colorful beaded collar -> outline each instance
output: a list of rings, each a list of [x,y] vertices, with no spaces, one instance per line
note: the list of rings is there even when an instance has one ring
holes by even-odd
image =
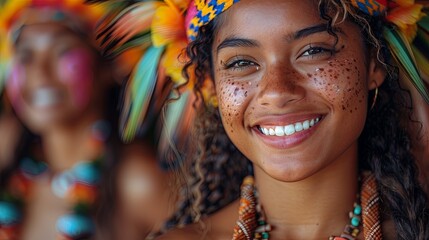
[[[354,204],[353,210],[349,214],[350,221],[345,227],[340,236],[332,236],[327,239],[332,240],[356,240],[361,231],[360,228],[363,221],[363,231],[365,239],[381,239],[382,234],[381,232],[379,210],[379,197],[375,177],[371,174],[363,174],[360,193],[357,200]],[[233,240],[251,240],[262,239],[267,240],[271,237],[269,233],[273,227],[267,223],[266,218],[261,206],[257,200],[257,193],[254,184],[254,180],[251,175],[245,178],[241,187],[241,192],[239,212],[239,218],[236,223],[233,234]],[[369,235],[376,238],[367,238]]]
[[[55,195],[68,201],[72,207],[68,214],[61,216],[57,221],[56,227],[59,233],[59,239],[66,239],[73,240],[90,238],[95,233],[95,225],[93,219],[93,207],[97,198],[97,192],[100,182],[101,172],[100,172],[103,156],[103,150],[100,150],[100,156],[91,161],[81,162],[77,164],[71,169],[55,175],[51,182],[52,190]],[[9,180],[9,183],[6,190],[0,193],[0,239],[15,240],[20,239],[21,226],[24,215],[24,208],[30,194],[34,181],[41,177],[49,172],[47,164],[30,157],[25,157],[21,159],[18,168]],[[109,127],[105,121],[98,121],[93,125],[91,136],[87,143],[93,147],[99,149],[104,148],[104,143],[108,136]]]

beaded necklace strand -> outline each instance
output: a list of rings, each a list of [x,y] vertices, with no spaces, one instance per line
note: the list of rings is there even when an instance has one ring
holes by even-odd
[[[72,207],[69,213],[60,217],[57,221],[57,229],[59,233],[58,239],[76,240],[89,239],[94,233],[95,229],[95,225],[92,218],[93,212],[93,206],[97,197],[97,189],[99,186],[101,163],[102,165],[104,143],[109,134],[109,128],[107,123],[103,121],[97,121],[92,127],[91,132],[91,136],[88,142],[92,148],[100,149],[99,157],[90,161],[82,162],[77,163],[73,168],[56,175],[52,180],[51,183],[53,193],[59,197],[64,198],[71,203]],[[6,191],[1,193],[0,198],[0,239],[5,240],[16,240],[20,239],[20,232],[23,219],[25,204],[31,192],[32,185],[36,180],[49,172],[49,169],[46,163],[30,157],[24,157],[21,160],[18,168],[11,177]]]
[[[377,189],[375,177],[371,174],[362,174],[362,181],[361,192],[357,200],[354,204],[353,211],[349,212],[350,223],[345,226],[343,233],[339,236],[332,236],[327,239],[332,240],[355,240],[358,236],[360,232],[360,226],[362,222],[363,228],[364,239],[369,240],[378,240],[382,238],[379,211],[379,197]],[[241,194],[239,212],[239,218],[236,223],[233,234],[233,240],[260,240],[258,239],[268,240],[270,237],[269,233],[272,229],[271,225],[267,223],[264,212],[257,199],[257,192],[254,185],[254,179],[252,175],[245,178],[241,187]],[[363,203],[360,206],[359,202]]]

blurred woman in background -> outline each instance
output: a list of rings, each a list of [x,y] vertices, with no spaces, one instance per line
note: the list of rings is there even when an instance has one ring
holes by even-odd
[[[0,10],[0,31],[2,35],[1,75],[6,79],[6,91],[15,113],[25,127],[10,163],[2,169],[0,187],[0,239],[141,239],[159,228],[174,208],[175,193],[172,189],[173,175],[161,169],[151,147],[149,137],[144,135],[145,142],[135,141],[125,145],[119,140],[117,102],[119,98],[119,86],[115,80],[115,65],[101,55],[100,47],[95,38],[95,25],[106,12],[102,5],[88,5],[81,1],[30,1],[6,1]],[[135,200],[142,201],[140,210],[131,211],[126,207],[135,206]],[[144,144],[147,151],[142,151],[134,146]],[[137,218],[136,214],[143,216],[150,214],[151,218]],[[159,204],[160,208],[154,208],[154,203]]]

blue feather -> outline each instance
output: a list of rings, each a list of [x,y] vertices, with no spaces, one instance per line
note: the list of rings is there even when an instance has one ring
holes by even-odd
[[[164,47],[150,47],[143,56],[137,65],[126,91],[127,96],[125,100],[122,117],[123,134],[122,136],[125,141],[129,141],[133,139],[135,135],[145,118],[155,87],[157,80],[158,65],[161,57],[164,51]]]

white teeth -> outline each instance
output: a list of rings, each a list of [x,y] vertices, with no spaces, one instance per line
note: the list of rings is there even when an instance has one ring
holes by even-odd
[[[284,128],[285,127],[277,126],[275,128],[275,132],[276,136],[283,136],[285,135]]]
[[[263,133],[266,135],[269,135],[269,132],[267,128],[261,128]]]
[[[289,136],[297,132],[298,132],[309,129],[319,122],[320,118],[314,118],[316,119],[306,120],[302,122],[299,122],[285,126],[275,126],[268,128],[260,127],[260,131],[265,135],[270,136],[285,136],[285,135]]]
[[[60,101],[61,95],[60,91],[54,88],[42,88],[35,91],[32,96],[32,102],[35,107],[45,107],[54,105]]]
[[[294,134],[295,133],[295,129],[294,125],[290,124],[292,125],[289,125],[285,126],[285,134],[289,136],[290,135]]]
[[[310,128],[310,122],[311,121],[307,120],[305,121],[304,121],[302,125],[303,125],[303,129],[306,130]]]
[[[298,132],[302,131],[303,129],[303,124],[300,122],[299,122],[295,124],[295,131]]]

